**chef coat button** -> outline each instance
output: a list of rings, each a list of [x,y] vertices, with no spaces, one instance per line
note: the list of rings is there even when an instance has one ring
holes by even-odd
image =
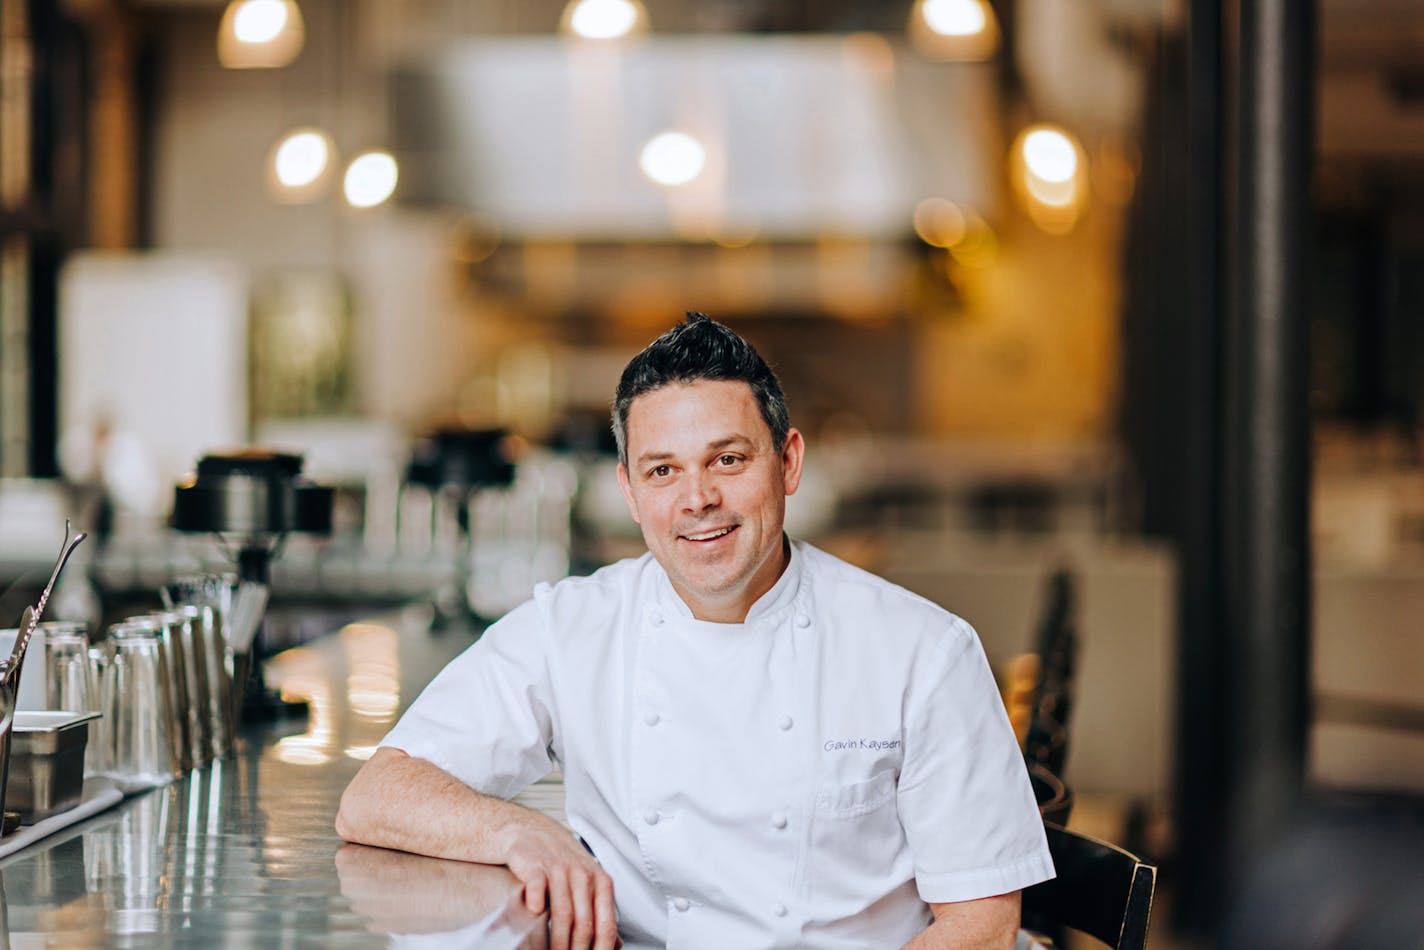
[[[775,812],[771,817],[771,824],[777,829],[784,829],[788,823],[788,819],[785,813],[779,812]]]
[[[784,731],[790,730],[793,725],[793,720],[791,716],[787,715],[783,715],[778,718],[777,722],[778,728]]]
[[[643,817],[644,821],[649,825],[656,825],[660,819],[660,815],[656,809],[651,808],[644,810]]]
[[[650,622],[655,626],[661,626],[665,621],[665,617],[660,613],[655,613],[650,614]]]
[[[795,619],[795,623],[797,627],[804,628],[811,626],[811,618],[805,614],[798,614]]]
[[[784,904],[778,903],[772,906],[771,911],[777,917],[785,917],[788,913],[788,909]]]
[[[683,912],[687,911],[690,907],[690,901],[683,897],[678,897],[673,901],[674,906],[678,911]]]
[[[643,718],[646,725],[653,726],[657,724],[660,720],[659,714],[654,711],[650,710],[645,713]]]

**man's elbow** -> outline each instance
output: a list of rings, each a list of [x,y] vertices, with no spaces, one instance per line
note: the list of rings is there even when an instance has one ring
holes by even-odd
[[[352,801],[351,787],[349,785],[343,793],[339,802],[334,822],[335,830],[339,837],[348,842],[359,843],[359,837],[356,830],[360,824],[354,814],[356,810]]]
[[[371,843],[372,824],[379,807],[376,801],[380,796],[379,786],[391,760],[399,755],[398,750],[380,748],[361,768],[348,784],[339,801],[334,823],[336,832],[343,840],[354,843]]]
[[[360,832],[363,822],[360,816],[362,809],[359,801],[360,793],[357,787],[359,776],[347,786],[340,799],[334,822],[336,832],[344,841],[363,844]]]

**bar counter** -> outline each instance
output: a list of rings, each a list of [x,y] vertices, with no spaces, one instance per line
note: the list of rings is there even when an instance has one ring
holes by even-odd
[[[333,820],[340,794],[353,774],[404,709],[442,665],[475,640],[477,629],[459,626],[432,631],[423,612],[412,609],[357,623],[267,661],[268,683],[309,702],[309,716],[275,724],[247,725],[236,757],[196,770],[172,785],[144,792],[0,861],[0,919],[10,946],[208,947],[405,946],[510,948],[535,945],[542,935],[541,919],[523,910],[518,883],[506,869],[429,858],[346,844],[334,833]],[[520,800],[561,818],[562,788],[555,779],[532,787]]]

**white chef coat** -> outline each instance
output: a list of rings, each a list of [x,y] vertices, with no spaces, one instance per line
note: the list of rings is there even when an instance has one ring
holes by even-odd
[[[627,945],[689,948],[898,946],[932,921],[926,902],[960,901],[1005,893],[1054,876],[1030,782],[977,636],[968,624],[928,601],[798,541],[787,569],[739,625],[697,621],[651,554],[536,589],[534,598],[496,623],[429,685],[382,743],[432,762],[485,794],[508,797],[549,772],[555,760],[563,769],[568,819],[613,879],[621,933]]]

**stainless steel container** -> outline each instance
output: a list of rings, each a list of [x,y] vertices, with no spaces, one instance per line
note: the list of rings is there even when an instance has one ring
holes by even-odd
[[[46,711],[17,711],[12,729],[8,784],[5,804],[8,809],[20,813],[22,823],[31,824],[72,808],[80,802],[83,792],[84,759],[88,738],[88,722],[99,717],[97,712]]]

